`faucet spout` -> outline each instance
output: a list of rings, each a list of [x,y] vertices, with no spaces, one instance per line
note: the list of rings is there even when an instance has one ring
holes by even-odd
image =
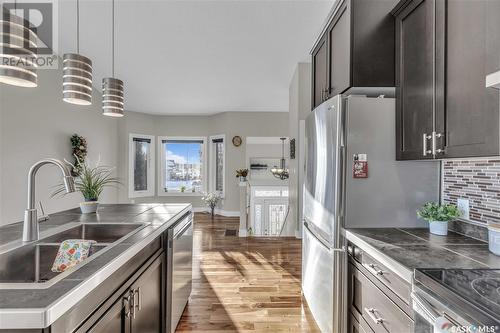
[[[75,192],[75,183],[70,170],[66,164],[59,160],[51,158],[47,158],[39,161],[30,168],[28,175],[28,193],[27,208],[24,215],[23,234],[23,241],[26,242],[34,241],[39,239],[39,230],[37,212],[35,205],[35,180],[37,172],[42,166],[49,164],[57,166],[60,170],[63,176],[63,182],[67,193]]]

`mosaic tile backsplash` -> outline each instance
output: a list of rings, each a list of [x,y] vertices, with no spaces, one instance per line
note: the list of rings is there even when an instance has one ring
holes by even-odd
[[[496,222],[500,222],[500,158],[494,159],[449,160],[442,162],[442,175],[443,179],[442,196],[443,201],[450,203],[456,204],[458,198],[464,198],[469,199],[470,213],[470,220],[486,224],[489,221]]]

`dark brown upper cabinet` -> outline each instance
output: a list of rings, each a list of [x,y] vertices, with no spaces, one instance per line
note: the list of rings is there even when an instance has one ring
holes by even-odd
[[[492,156],[500,154],[499,121],[500,98],[498,90],[485,87],[485,76],[500,69],[500,1],[476,0],[404,0],[393,10],[396,20],[396,76],[397,118],[397,158],[401,160]]]
[[[381,94],[392,91],[395,84],[395,74],[394,63],[395,59],[394,42],[394,19],[390,13],[394,5],[394,0],[344,0],[339,3],[335,9],[322,34],[315,45],[312,52],[312,110],[327,99],[338,94],[363,93]]]

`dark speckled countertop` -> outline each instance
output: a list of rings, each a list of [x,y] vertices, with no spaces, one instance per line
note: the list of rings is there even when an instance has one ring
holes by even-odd
[[[0,329],[26,329],[47,327],[94,288],[102,282],[101,278],[105,278],[128,260],[160,235],[181,217],[192,209],[190,204],[119,204],[115,205],[101,205],[97,214],[81,214],[79,208],[50,215],[50,220],[40,223],[40,238],[43,243],[43,238],[63,228],[81,223],[144,223],[143,228],[122,240],[106,251],[99,252],[91,257],[87,261],[72,268],[64,278],[45,288],[28,289],[4,287],[0,283]],[[22,245],[22,223],[15,223],[0,227],[0,254]],[[0,270],[8,268],[0,266]]]
[[[500,257],[490,252],[487,243],[457,233],[451,232],[446,236],[438,236],[429,233],[428,229],[368,228],[361,229],[345,229],[346,238],[365,252],[376,259],[389,261],[390,267],[410,283],[415,268],[443,268],[447,269],[458,268],[491,268],[500,269]]]

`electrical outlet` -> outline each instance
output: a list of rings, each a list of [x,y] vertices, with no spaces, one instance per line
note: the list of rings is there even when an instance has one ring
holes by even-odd
[[[461,198],[457,200],[457,207],[460,212],[460,217],[464,219],[469,219],[469,201],[470,200]]]

